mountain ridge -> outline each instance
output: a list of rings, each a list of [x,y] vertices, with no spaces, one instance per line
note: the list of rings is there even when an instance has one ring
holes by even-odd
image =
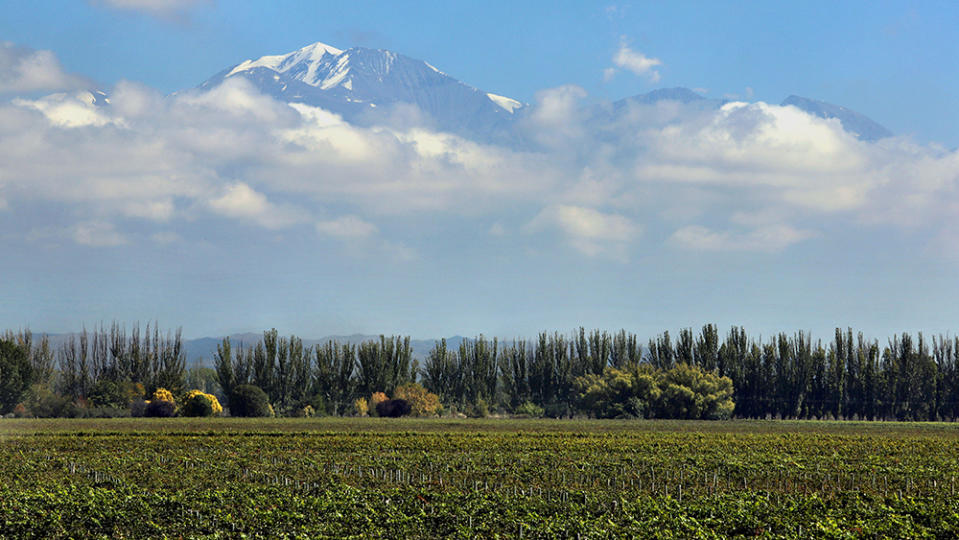
[[[513,119],[525,109],[526,105],[515,99],[483,91],[455,79],[427,62],[387,50],[357,47],[341,50],[319,41],[286,54],[264,56],[256,59],[249,59],[221,71],[199,85],[200,90],[212,88],[231,78],[238,77],[248,80],[263,93],[283,101],[317,106],[341,116],[348,122],[360,125],[374,125],[385,120],[395,107],[404,104],[414,105],[439,129],[486,142],[510,142]]]

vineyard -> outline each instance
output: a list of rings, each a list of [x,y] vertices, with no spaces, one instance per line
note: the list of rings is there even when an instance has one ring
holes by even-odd
[[[108,537],[293,537],[463,537],[550,538],[651,537],[663,538],[778,537],[794,538],[959,537],[959,429],[950,424],[764,422],[387,420],[375,419],[235,419],[7,420],[0,422],[0,536],[7,538]]]

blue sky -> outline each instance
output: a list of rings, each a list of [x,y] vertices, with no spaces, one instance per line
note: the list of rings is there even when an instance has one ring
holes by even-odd
[[[755,333],[809,329],[826,339],[833,326],[852,326],[880,339],[896,331],[950,332],[959,318],[959,198],[959,70],[959,7],[953,2],[628,2],[250,2],[173,0],[104,0],[87,2],[8,2],[0,8],[0,176],[0,250],[0,327],[62,332],[103,320],[158,320],[193,337],[272,327],[306,336],[346,333],[406,333],[421,337],[484,333],[510,337],[581,326],[631,330],[644,335],[707,323],[742,324]],[[363,181],[344,189],[279,182],[276,177],[299,178],[302,155],[285,155],[277,140],[311,130],[285,106],[258,95],[255,119],[232,117],[215,106],[227,94],[182,96],[184,91],[244,59],[291,51],[317,40],[343,49],[355,46],[389,49],[427,61],[465,83],[532,104],[543,134],[563,133],[532,154],[451,142],[465,156],[456,170],[428,162],[450,179],[437,192],[437,179],[410,173],[399,197],[376,180],[410,168],[401,149],[362,162]],[[704,121],[680,110],[670,126],[626,126],[611,161],[570,118],[547,118],[544,112],[608,101],[673,85],[694,88],[710,97],[742,100],[744,107]],[[888,127],[897,137],[874,145],[852,141],[823,124],[775,106],[792,93],[847,106]],[[109,91],[117,105],[114,118],[88,117],[82,126],[57,125],[47,95],[93,86]],[[322,137],[371,138],[370,133],[340,125]],[[775,118],[783,130],[768,132],[745,113]],[[311,171],[337,171],[342,162],[319,160]],[[728,137],[745,122],[749,144]],[[221,129],[245,135],[223,146]],[[15,70],[26,57],[35,71]]]

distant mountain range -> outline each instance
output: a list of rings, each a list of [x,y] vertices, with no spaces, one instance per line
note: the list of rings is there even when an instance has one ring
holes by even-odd
[[[227,68],[201,84],[200,88],[213,88],[229,78],[241,77],[249,81],[262,92],[282,101],[297,102],[319,107],[342,116],[348,122],[361,125],[372,125],[397,115],[396,105],[412,104],[427,115],[436,128],[486,142],[504,142],[510,139],[513,120],[527,106],[510,98],[482,91],[456,80],[428,63],[386,50],[355,47],[344,51],[319,42],[286,54],[266,56]]]
[[[231,78],[244,78],[262,92],[282,101],[316,106],[340,115],[348,122],[358,125],[372,125],[395,119],[402,104],[414,105],[427,117],[421,120],[431,127],[482,142],[522,144],[522,135],[515,129],[517,121],[527,114],[529,106],[514,99],[483,91],[456,80],[428,63],[386,50],[355,47],[343,50],[318,42],[289,53],[250,59],[225,69],[198,86],[202,89],[212,88]],[[845,129],[863,140],[872,141],[893,135],[889,130],[863,115],[845,107],[793,95],[781,102],[819,117],[838,119]],[[615,117],[631,104],[651,104],[668,101],[708,108],[719,108],[728,100],[708,99],[688,88],[677,87],[660,89],[616,101],[594,120],[601,121]]]

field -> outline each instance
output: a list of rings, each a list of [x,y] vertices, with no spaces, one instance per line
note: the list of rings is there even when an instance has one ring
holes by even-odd
[[[0,537],[9,538],[106,537],[148,538],[179,537],[367,537],[390,538],[430,537],[577,538],[636,537],[671,538],[771,537],[802,538],[959,537],[959,498],[955,496],[959,471],[959,426],[952,424],[769,422],[340,419],[232,419],[0,420]]]

